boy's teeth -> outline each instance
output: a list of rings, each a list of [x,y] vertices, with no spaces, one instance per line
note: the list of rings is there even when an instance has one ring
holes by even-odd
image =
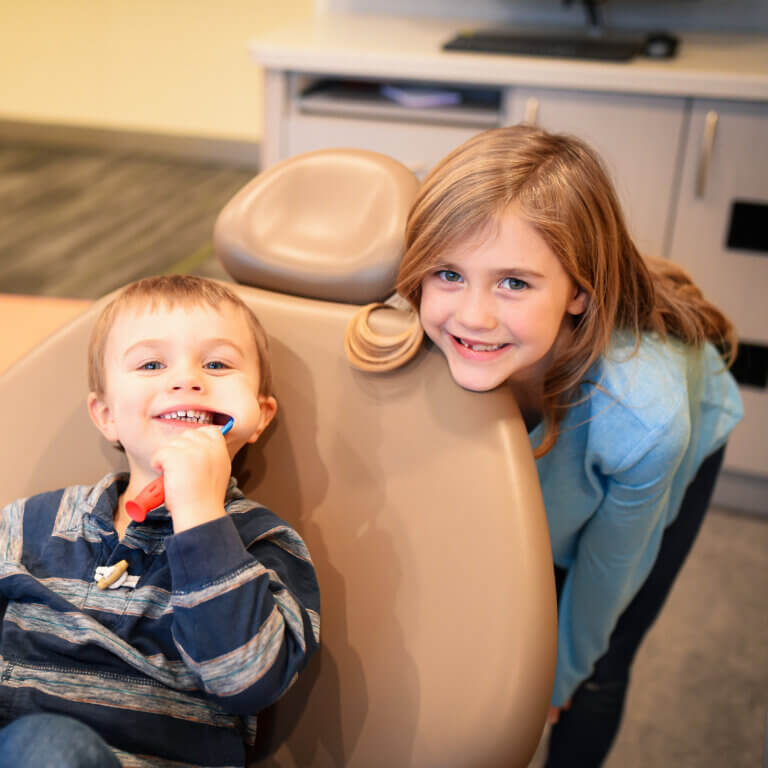
[[[161,418],[168,420],[178,420],[196,423],[208,424],[212,423],[212,415],[210,412],[198,411],[190,409],[181,409],[174,412],[173,411],[162,415]]]

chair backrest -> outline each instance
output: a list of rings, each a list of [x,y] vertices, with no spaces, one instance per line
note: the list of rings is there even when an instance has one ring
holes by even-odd
[[[359,305],[297,297],[245,285],[234,290],[256,311],[270,335],[279,412],[275,423],[255,446],[249,446],[235,459],[234,472],[245,492],[275,510],[303,535],[316,563],[322,595],[322,649],[287,695],[260,717],[258,765],[303,768],[329,766],[449,768],[527,766],[541,734],[554,676],[556,609],[548,531],[535,467],[520,413],[508,392],[470,393],[455,385],[439,352],[425,347],[403,368],[386,374],[367,374],[350,367],[344,353],[344,331]],[[88,334],[100,307],[99,303],[0,377],[0,409],[10,450],[0,468],[0,502],[61,485],[94,480],[121,463],[121,456],[102,441],[86,417],[85,351]]]

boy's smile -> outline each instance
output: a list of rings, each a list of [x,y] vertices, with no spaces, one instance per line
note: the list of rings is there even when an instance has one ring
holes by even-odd
[[[219,412],[215,412],[189,407],[184,406],[172,408],[153,417],[164,422],[169,426],[179,426],[186,427],[190,425],[199,425],[203,426],[212,424],[222,426],[227,423],[230,417],[226,414]]]
[[[513,207],[496,220],[496,226],[478,236],[468,238],[444,254],[444,261],[423,280],[420,316],[425,332],[446,356],[454,379],[464,388],[486,392],[506,382],[535,387],[542,379],[555,344],[560,343],[569,330],[563,318],[585,311],[586,295],[578,291],[555,255],[534,229]]]
[[[125,449],[131,472],[131,484],[152,480],[157,472],[151,460],[156,451],[174,436],[187,430],[210,426],[224,426],[232,416],[235,425],[226,439],[231,458],[246,442],[255,441],[274,415],[276,405],[273,398],[258,395],[260,376],[256,344],[241,309],[225,302],[217,309],[204,305],[167,307],[161,303],[151,308],[126,308],[117,317],[108,335],[105,352],[106,390],[101,396],[92,394],[88,402],[93,420],[108,440],[120,442]]]

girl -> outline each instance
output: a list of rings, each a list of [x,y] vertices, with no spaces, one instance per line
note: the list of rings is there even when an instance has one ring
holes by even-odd
[[[618,731],[632,662],[641,639],[655,619],[696,536],[713,489],[729,433],[743,415],[736,383],[726,369],[736,348],[732,325],[673,263],[644,260],[630,238],[614,190],[598,158],[582,141],[525,126],[514,126],[481,133],[451,153],[427,177],[408,217],[405,254],[397,282],[398,291],[418,312],[424,331],[446,356],[452,376],[462,387],[481,392],[504,385],[516,399],[529,430],[547,511],[559,599],[558,660],[548,721],[552,723],[547,766],[600,766]],[[357,355],[376,339],[366,324],[370,308],[365,308],[351,328],[348,352],[359,367],[375,368]]]

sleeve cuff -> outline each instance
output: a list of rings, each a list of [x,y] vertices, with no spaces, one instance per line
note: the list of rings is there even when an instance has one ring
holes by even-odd
[[[166,540],[166,545],[174,592],[187,591],[216,581],[249,562],[250,557],[231,518],[227,515],[173,535]]]

